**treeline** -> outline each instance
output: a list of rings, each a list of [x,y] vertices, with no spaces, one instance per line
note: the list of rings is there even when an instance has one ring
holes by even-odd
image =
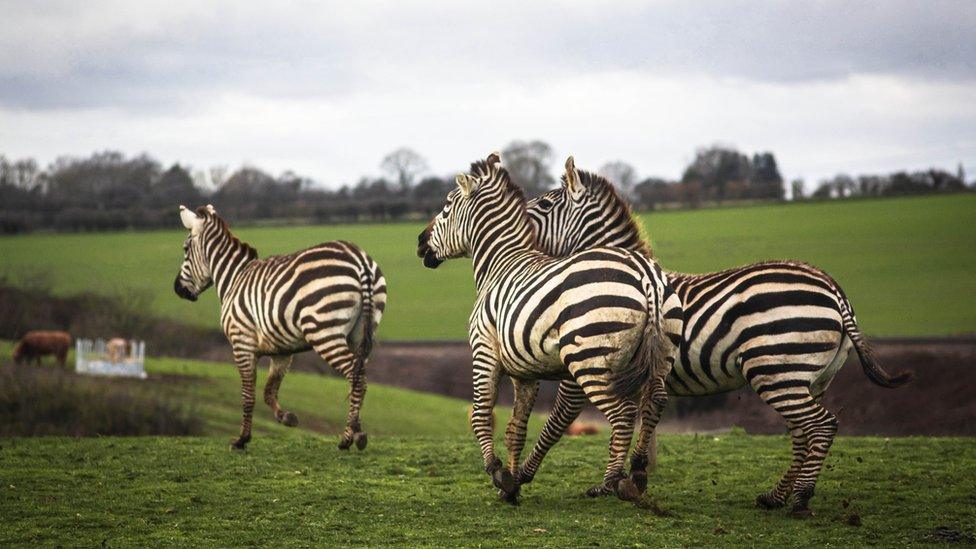
[[[289,171],[276,176],[249,165],[230,173],[222,167],[193,172],[189,166],[174,164],[167,167],[146,154],[128,158],[120,152],[100,152],[85,158],[61,157],[43,170],[33,159],[9,160],[0,154],[0,232],[15,233],[43,229],[74,231],[167,227],[175,225],[174,205],[211,203],[234,221],[281,220],[321,223],[422,219],[437,211],[453,184],[453,176],[433,176],[422,156],[404,147],[385,156],[380,163],[382,177],[365,177],[334,190],[323,188],[310,179]],[[655,177],[640,179],[632,166],[622,161],[609,162],[598,170],[616,184],[623,195],[639,210],[704,206],[739,201],[775,201],[785,199],[784,181],[773,153],[763,151],[749,156],[730,147],[712,146],[699,149],[678,181]],[[855,195],[888,195],[966,190],[963,174],[953,175],[937,169],[924,172],[850,177],[842,175],[821,183],[812,198],[842,198]],[[555,159],[551,147],[543,141],[513,141],[502,152],[503,163],[516,181],[531,197],[557,185]],[[803,181],[792,181],[792,198],[804,198]]]

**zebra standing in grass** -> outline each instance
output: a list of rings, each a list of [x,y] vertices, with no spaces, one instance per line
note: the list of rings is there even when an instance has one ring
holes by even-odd
[[[365,365],[386,301],[386,282],[377,264],[356,245],[341,241],[329,242],[291,254],[258,259],[256,250],[234,236],[212,206],[208,205],[194,212],[181,205],[180,216],[189,233],[184,243],[184,259],[174,283],[175,292],[182,298],[195,302],[200,293],[214,284],[221,303],[221,326],[231,345],[242,382],[243,418],[240,435],[232,444],[242,450],[251,439],[252,417],[255,400],[256,363],[261,356],[271,356],[271,365],[263,396],[277,421],[287,426],[297,425],[297,416],[279,406],[277,396],[279,387],[295,353],[313,349],[351,384],[349,412],[339,448],[348,449],[354,442],[360,450],[366,447],[367,437],[361,426],[359,415],[366,390]]]
[[[458,188],[450,192],[443,208],[419,236],[418,254],[428,268],[436,268],[446,259],[471,256],[478,295],[469,322],[469,339],[473,353],[474,405],[471,422],[483,454],[485,468],[504,499],[515,505],[523,479],[517,475],[519,460],[525,441],[527,422],[542,379],[559,379],[572,384],[606,416],[612,428],[610,457],[602,483],[590,489],[589,496],[612,492],[622,499],[639,498],[633,479],[626,478],[623,471],[637,413],[636,393],[650,380],[665,378],[676,352],[661,330],[661,314],[666,298],[666,279],[657,265],[639,254],[619,248],[595,248],[564,259],[553,259],[536,249],[522,190],[510,182],[507,171],[500,166],[497,152],[472,164],[470,174],[457,175]],[[495,455],[491,414],[502,374],[510,375],[515,389],[515,404],[505,438],[509,452],[506,466]]]
[[[666,381],[669,394],[682,396],[705,395],[734,390],[748,383],[766,403],[783,416],[791,430],[794,457],[790,468],[773,489],[757,496],[756,503],[766,508],[782,507],[793,496],[792,512],[806,516],[816,481],[837,430],[836,418],[819,403],[819,398],[854,347],[871,382],[890,388],[901,386],[913,377],[910,372],[891,377],[879,367],[857,325],[851,305],[838,284],[828,274],[808,264],[791,261],[770,261],[708,274],[667,273],[684,306],[684,328],[679,359]],[[573,254],[594,246],[620,246],[651,256],[629,208],[605,178],[568,167],[563,186],[529,202],[529,216],[542,250],[555,255]],[[561,433],[578,414],[581,404],[558,398],[545,428]],[[552,441],[541,439],[531,455],[544,455]]]

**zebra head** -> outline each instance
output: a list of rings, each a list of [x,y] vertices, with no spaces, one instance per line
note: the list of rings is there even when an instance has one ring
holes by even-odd
[[[459,173],[456,177],[457,187],[448,193],[445,204],[419,236],[417,254],[422,259],[425,266],[432,269],[437,268],[444,260],[468,256],[471,250],[471,236],[473,225],[472,216],[479,208],[479,204],[489,202],[504,185],[499,185],[503,176],[500,166],[500,154],[494,151],[483,161],[472,163],[470,174]]]
[[[185,227],[190,231],[184,242],[184,258],[174,284],[175,293],[180,297],[192,301],[196,301],[199,295],[213,284],[210,266],[205,254],[205,241],[206,226],[212,215],[216,213],[211,204],[195,212],[181,205],[180,210],[180,217]]]
[[[633,218],[630,207],[619,195],[608,180],[597,174],[576,169],[574,159],[571,155],[567,160],[562,178],[562,186],[531,200],[527,205],[527,212],[530,223],[535,231],[538,245],[541,251],[553,256],[560,257],[597,246],[614,246],[631,249],[650,257],[651,253],[642,236],[640,226]]]

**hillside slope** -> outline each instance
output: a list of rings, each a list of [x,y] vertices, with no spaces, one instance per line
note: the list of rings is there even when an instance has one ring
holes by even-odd
[[[971,298],[976,292],[976,194],[758,206],[644,214],[642,218],[659,260],[668,269],[690,272],[711,271],[764,259],[791,258],[810,262],[828,270],[845,289],[855,307],[863,329],[870,335],[911,336],[976,333],[976,312]],[[174,296],[171,284],[181,262],[183,230],[166,231],[0,237],[0,273],[23,285],[45,280],[61,295],[89,291],[111,294],[147,293],[154,313],[202,326],[217,328],[218,308],[213,290],[204,295],[198,303],[188,303]],[[289,252],[327,240],[344,239],[358,243],[379,262],[389,280],[390,300],[378,337],[389,340],[465,339],[466,323],[474,297],[469,260],[450,261],[435,271],[425,270],[415,256],[416,238],[424,223],[407,224],[242,228],[236,232],[265,255]]]

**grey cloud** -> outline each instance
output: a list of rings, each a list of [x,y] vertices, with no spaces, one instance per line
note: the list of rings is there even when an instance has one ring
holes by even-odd
[[[367,14],[279,9],[265,13],[235,14],[233,5],[201,15],[190,11],[168,18],[166,4],[153,4],[146,17],[159,17],[158,25],[131,25],[122,17],[109,26],[85,29],[99,17],[79,18],[77,5],[65,4],[57,9],[13,9],[7,25],[29,29],[0,36],[0,48],[18,55],[0,55],[0,105],[22,109],[109,107],[139,110],[191,108],[225,91],[268,96],[325,96],[399,85],[433,85],[450,78],[492,81],[538,80],[573,71],[630,70],[669,75],[691,74],[769,82],[802,82],[836,79],[855,74],[873,73],[962,81],[976,79],[976,3],[968,2],[891,2],[745,3],[663,3],[583,9],[513,5],[462,7],[447,2],[426,8],[397,5],[369,6]],[[43,42],[35,51],[28,39]]]

